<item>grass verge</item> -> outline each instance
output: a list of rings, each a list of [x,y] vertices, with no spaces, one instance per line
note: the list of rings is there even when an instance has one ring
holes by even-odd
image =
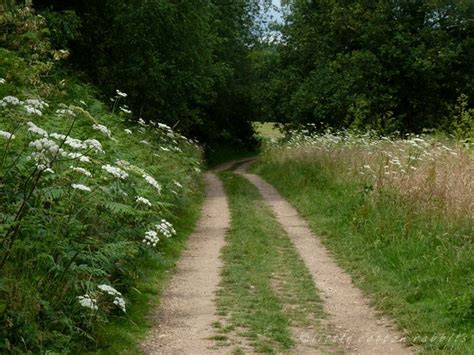
[[[220,340],[232,343],[230,333],[234,331],[247,338],[256,351],[272,353],[286,351],[295,347],[297,341],[292,334],[296,328],[312,324],[322,328],[318,321],[323,315],[321,303],[309,273],[284,232],[278,224],[268,207],[264,203],[256,188],[245,179],[230,172],[220,173],[228,195],[232,217],[232,225],[227,237],[227,244],[223,251],[224,264],[221,287],[218,296],[218,308],[225,324],[215,324]]]
[[[147,317],[153,309],[159,305],[162,293],[170,278],[169,271],[174,268],[179,257],[186,244],[187,239],[194,229],[200,214],[200,210],[204,196],[201,190],[193,192],[188,207],[182,211],[179,222],[175,227],[177,234],[160,248],[160,254],[152,260],[148,259],[141,264],[142,275],[140,275],[139,282],[129,296],[130,304],[126,317],[106,325],[100,329],[97,342],[108,345],[93,353],[98,354],[141,354],[140,342],[153,325]]]
[[[410,200],[394,191],[386,190],[374,196],[360,183],[338,176],[326,165],[320,163],[315,159],[272,159],[268,155],[252,169],[275,186],[299,211],[317,234],[321,235],[324,243],[335,255],[342,266],[351,273],[356,284],[367,294],[377,307],[392,315],[401,327],[407,329],[412,343],[422,346],[428,353],[467,353],[474,348],[474,271],[472,228],[468,221],[451,221],[439,218],[410,205]]]

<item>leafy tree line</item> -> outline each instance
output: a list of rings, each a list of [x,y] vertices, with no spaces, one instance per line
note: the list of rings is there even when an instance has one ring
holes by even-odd
[[[75,0],[65,1],[35,0],[34,4],[47,18],[53,33],[56,47],[70,47],[73,61],[106,94],[112,94],[117,88],[127,93],[131,110],[146,119],[155,119],[168,124],[211,145],[226,143],[248,144],[253,136],[250,121],[255,118],[255,111],[248,79],[252,66],[249,54],[256,35],[254,24],[261,2],[257,0],[193,0],[189,1],[159,0],[148,1],[138,0]]]
[[[451,130],[460,126],[472,131],[472,118],[466,114],[467,107],[472,107],[474,96],[474,2],[465,0],[294,0],[289,2],[285,24],[281,26],[282,38],[276,45],[270,45],[259,52],[262,80],[259,84],[259,98],[261,114],[268,120],[287,121],[295,123],[311,123],[320,126],[364,128],[368,127],[387,132],[420,132],[425,128]]]

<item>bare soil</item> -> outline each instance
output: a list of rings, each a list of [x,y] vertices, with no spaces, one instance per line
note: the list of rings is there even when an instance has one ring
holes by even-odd
[[[217,321],[215,301],[215,293],[218,288],[222,263],[220,252],[224,244],[224,238],[230,224],[230,215],[227,201],[221,181],[212,173],[205,174],[206,196],[198,225],[194,233],[189,237],[187,247],[177,265],[173,276],[162,298],[161,304],[152,318],[155,325],[151,332],[142,345],[143,351],[149,354],[200,354],[223,353],[213,348],[215,342],[209,339],[214,333],[213,322]]]

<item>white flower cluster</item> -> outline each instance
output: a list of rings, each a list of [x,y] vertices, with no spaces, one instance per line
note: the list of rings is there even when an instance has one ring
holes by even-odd
[[[150,207],[152,206],[151,202],[147,199],[143,197],[139,196],[136,196],[136,201],[137,203],[141,203]]]
[[[3,78],[0,78],[0,84],[5,84],[6,82],[7,81]]]
[[[22,105],[28,114],[33,114],[37,115],[42,116],[41,110],[50,106],[46,102],[40,99],[28,99],[24,101],[19,100],[17,97],[9,95],[0,100],[0,107],[5,107],[8,105],[15,106]]]
[[[152,176],[145,174],[144,173],[143,177],[148,183],[157,189],[158,193],[161,193],[161,186]]]
[[[124,129],[125,133],[130,134],[134,133],[129,129]]]
[[[105,135],[109,137],[111,137],[111,131],[105,125],[97,124],[93,124],[92,128],[95,130],[99,131]]]
[[[163,235],[168,238],[169,238],[176,234],[176,232],[172,224],[164,219],[162,219],[160,224],[156,224],[155,226],[158,231]]]
[[[8,95],[10,96],[5,96],[4,98],[0,100],[0,107],[5,107],[8,105],[14,105],[12,106],[20,105],[21,103],[21,102],[17,97]]]
[[[117,167],[112,166],[108,164],[102,166],[102,169],[106,171],[117,178],[124,179],[128,178],[129,174],[123,170]]]
[[[0,136],[8,140],[13,139],[15,139],[15,135],[11,133],[5,131],[1,131],[0,129]]]
[[[87,192],[91,192],[91,188],[88,187],[88,186],[81,184],[73,184],[71,185],[73,189],[75,189]]]
[[[98,308],[96,299],[93,298],[87,294],[85,294],[85,295],[77,297],[79,301],[79,304],[83,307],[88,308],[93,310],[97,310]]]
[[[48,132],[43,129],[35,125],[33,122],[29,121],[28,123],[27,121],[28,131],[30,131],[30,132],[44,137],[48,137]]]
[[[66,116],[72,117],[76,117],[76,115],[72,110],[68,109],[59,109],[55,111],[58,115],[68,117]]]
[[[36,151],[31,154],[31,158],[33,158],[35,162],[39,165],[48,167],[53,159],[55,159],[59,154],[63,154],[64,152],[56,143],[48,138],[41,138],[36,140],[29,143],[29,147],[34,148]]]
[[[126,98],[128,95],[126,93],[122,92],[121,91],[117,89],[116,92],[118,97]]]
[[[44,101],[40,99],[28,99],[24,101],[25,108],[27,106],[32,107],[36,109],[41,110],[50,106]]]
[[[158,233],[157,232],[153,230],[150,230],[145,233],[145,236],[142,242],[146,244],[147,245],[155,247],[159,241]]]
[[[74,171],[82,174],[88,177],[92,177],[92,176],[91,172],[81,167],[77,167],[71,166],[70,168]]]
[[[119,107],[119,109],[123,112],[127,114],[131,114],[133,112],[125,107],[121,107],[123,106]]]
[[[98,286],[99,290],[108,294],[109,295],[114,297],[113,304],[117,306],[124,312],[126,312],[126,305],[125,301],[122,296],[122,294],[113,287],[109,285],[103,284],[99,285]]]

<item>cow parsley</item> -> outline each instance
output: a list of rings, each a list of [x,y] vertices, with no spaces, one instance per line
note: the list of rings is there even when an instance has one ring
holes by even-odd
[[[101,143],[98,140],[94,139],[88,139],[83,142],[86,147],[90,149],[92,149],[97,153],[104,153]]]
[[[105,292],[110,295],[113,296],[121,296],[122,294],[113,287],[109,285],[105,284],[100,284],[102,285],[98,285],[98,287],[101,291]]]
[[[124,131],[128,134],[132,134],[133,132],[129,129],[124,129]]]
[[[83,307],[88,308],[93,310],[97,310],[98,308],[96,299],[92,298],[87,294],[85,294],[85,295],[77,297],[79,301],[79,304]]]
[[[76,117],[76,115],[72,110],[68,109],[59,109],[55,111],[58,115],[68,117],[66,116],[72,117]]]
[[[28,131],[35,134],[45,137],[48,137],[48,132],[43,129],[35,125],[33,122],[30,121],[26,123],[28,127]]]
[[[145,174],[144,173],[143,177],[147,183],[148,182],[151,185],[157,189],[158,193],[161,193],[161,186],[152,176]]]
[[[126,98],[128,95],[126,93],[122,92],[121,91],[117,89],[116,92],[119,97],[121,97]]]
[[[99,131],[105,135],[109,137],[111,137],[111,132],[105,125],[97,124],[93,124],[92,128]]]
[[[6,82],[7,81],[3,78],[0,78],[0,84],[5,84]]]
[[[152,205],[150,201],[149,200],[145,198],[140,196],[136,196],[136,201],[137,203],[141,203],[145,205],[147,205],[151,207]]]
[[[168,238],[169,238],[176,234],[176,232],[171,223],[170,223],[164,219],[162,219],[160,224],[155,225],[156,229],[163,235]]]
[[[11,133],[5,131],[1,131],[0,129],[0,136],[4,138],[9,140],[11,139],[15,139],[15,135]]]
[[[147,245],[155,247],[158,242],[159,242],[159,238],[157,232],[152,230],[150,230],[145,233],[145,238],[144,236],[143,243],[145,243]]]
[[[126,305],[125,300],[121,297],[115,297],[113,303],[113,304],[117,306],[125,313],[126,311]]]
[[[81,190],[82,191],[91,192],[91,188],[88,187],[88,186],[81,184],[73,184],[71,185],[73,189]]]
[[[77,167],[71,166],[70,168],[74,171],[82,174],[88,177],[92,177],[92,173],[87,170],[81,167]]]
[[[125,179],[129,176],[128,173],[121,169],[117,167],[112,166],[108,164],[102,166],[102,169],[106,171],[112,175],[116,177],[121,179]]]
[[[5,96],[4,98],[0,100],[0,105],[1,107],[5,107],[8,105],[6,104],[15,105],[13,106],[18,105],[22,102],[17,98],[18,97],[13,96]]]
[[[28,99],[24,101],[24,103],[27,107],[28,106],[41,110],[50,106],[48,104],[44,101],[40,99]]]

